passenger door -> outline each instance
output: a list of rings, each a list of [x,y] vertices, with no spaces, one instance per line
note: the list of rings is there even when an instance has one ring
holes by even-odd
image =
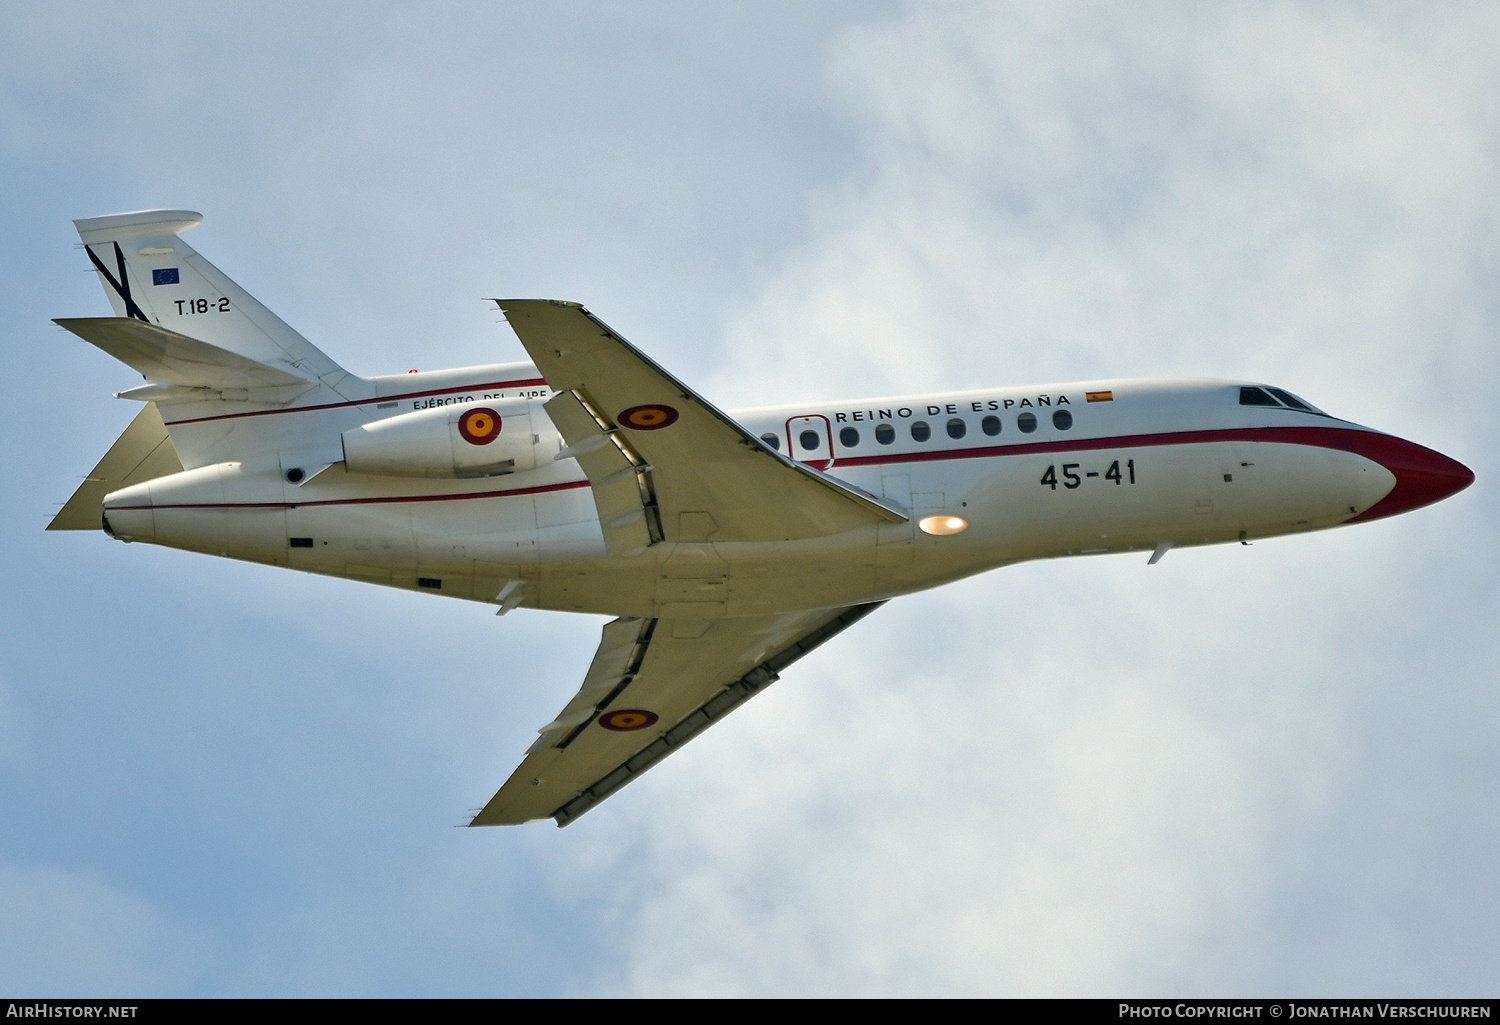
[[[833,463],[833,456],[831,426],[826,416],[811,415],[791,418],[786,423],[788,453],[790,457],[820,470],[827,470]]]

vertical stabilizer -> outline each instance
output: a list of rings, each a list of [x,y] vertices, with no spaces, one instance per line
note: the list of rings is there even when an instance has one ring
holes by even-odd
[[[116,315],[154,324],[325,385],[337,393],[348,373],[181,240],[179,235],[204,219],[194,211],[152,210],[75,220],[76,227]]]

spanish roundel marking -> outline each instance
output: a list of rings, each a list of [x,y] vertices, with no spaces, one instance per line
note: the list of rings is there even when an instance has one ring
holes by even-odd
[[[626,426],[638,430],[652,430],[664,428],[675,422],[679,416],[678,411],[671,406],[651,404],[632,407],[621,412],[618,416],[619,421]]]
[[[458,420],[459,433],[464,440],[475,445],[485,445],[494,441],[499,436],[501,425],[501,418],[495,410],[485,407],[480,407],[466,411]]]
[[[606,713],[599,718],[599,725],[613,731],[632,731],[649,727],[658,721],[658,715],[650,711],[635,709],[621,709]]]

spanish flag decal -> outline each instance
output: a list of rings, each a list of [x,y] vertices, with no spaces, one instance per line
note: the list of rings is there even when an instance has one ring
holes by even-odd
[[[598,719],[598,724],[607,729],[619,732],[639,730],[655,724],[659,717],[651,711],[635,709],[622,709],[606,713]]]
[[[1088,403],[1099,402],[1105,402],[1112,401],[1112,391],[1092,391],[1086,393],[1086,398]]]

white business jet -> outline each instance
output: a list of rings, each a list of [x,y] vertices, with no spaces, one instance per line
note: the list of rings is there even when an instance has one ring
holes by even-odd
[[[146,382],[116,394],[144,407],[49,527],[105,530],[110,536],[493,604],[502,615],[518,607],[612,615],[581,685],[471,824],[572,821],[778,678],[797,659],[895,597],[1023,560],[1138,551],[1155,563],[1172,547],[1239,542],[1378,519],[1434,502],[1472,483],[1468,468],[1428,448],[1332,417],[1287,390],[1259,383],[1204,380],[1106,380],[721,412],[575,302],[496,300],[532,361],[366,378],[345,371],[190,248],[178,235],[203,219],[190,211],[152,210],[75,221],[116,316],[56,322],[140,373]]]

